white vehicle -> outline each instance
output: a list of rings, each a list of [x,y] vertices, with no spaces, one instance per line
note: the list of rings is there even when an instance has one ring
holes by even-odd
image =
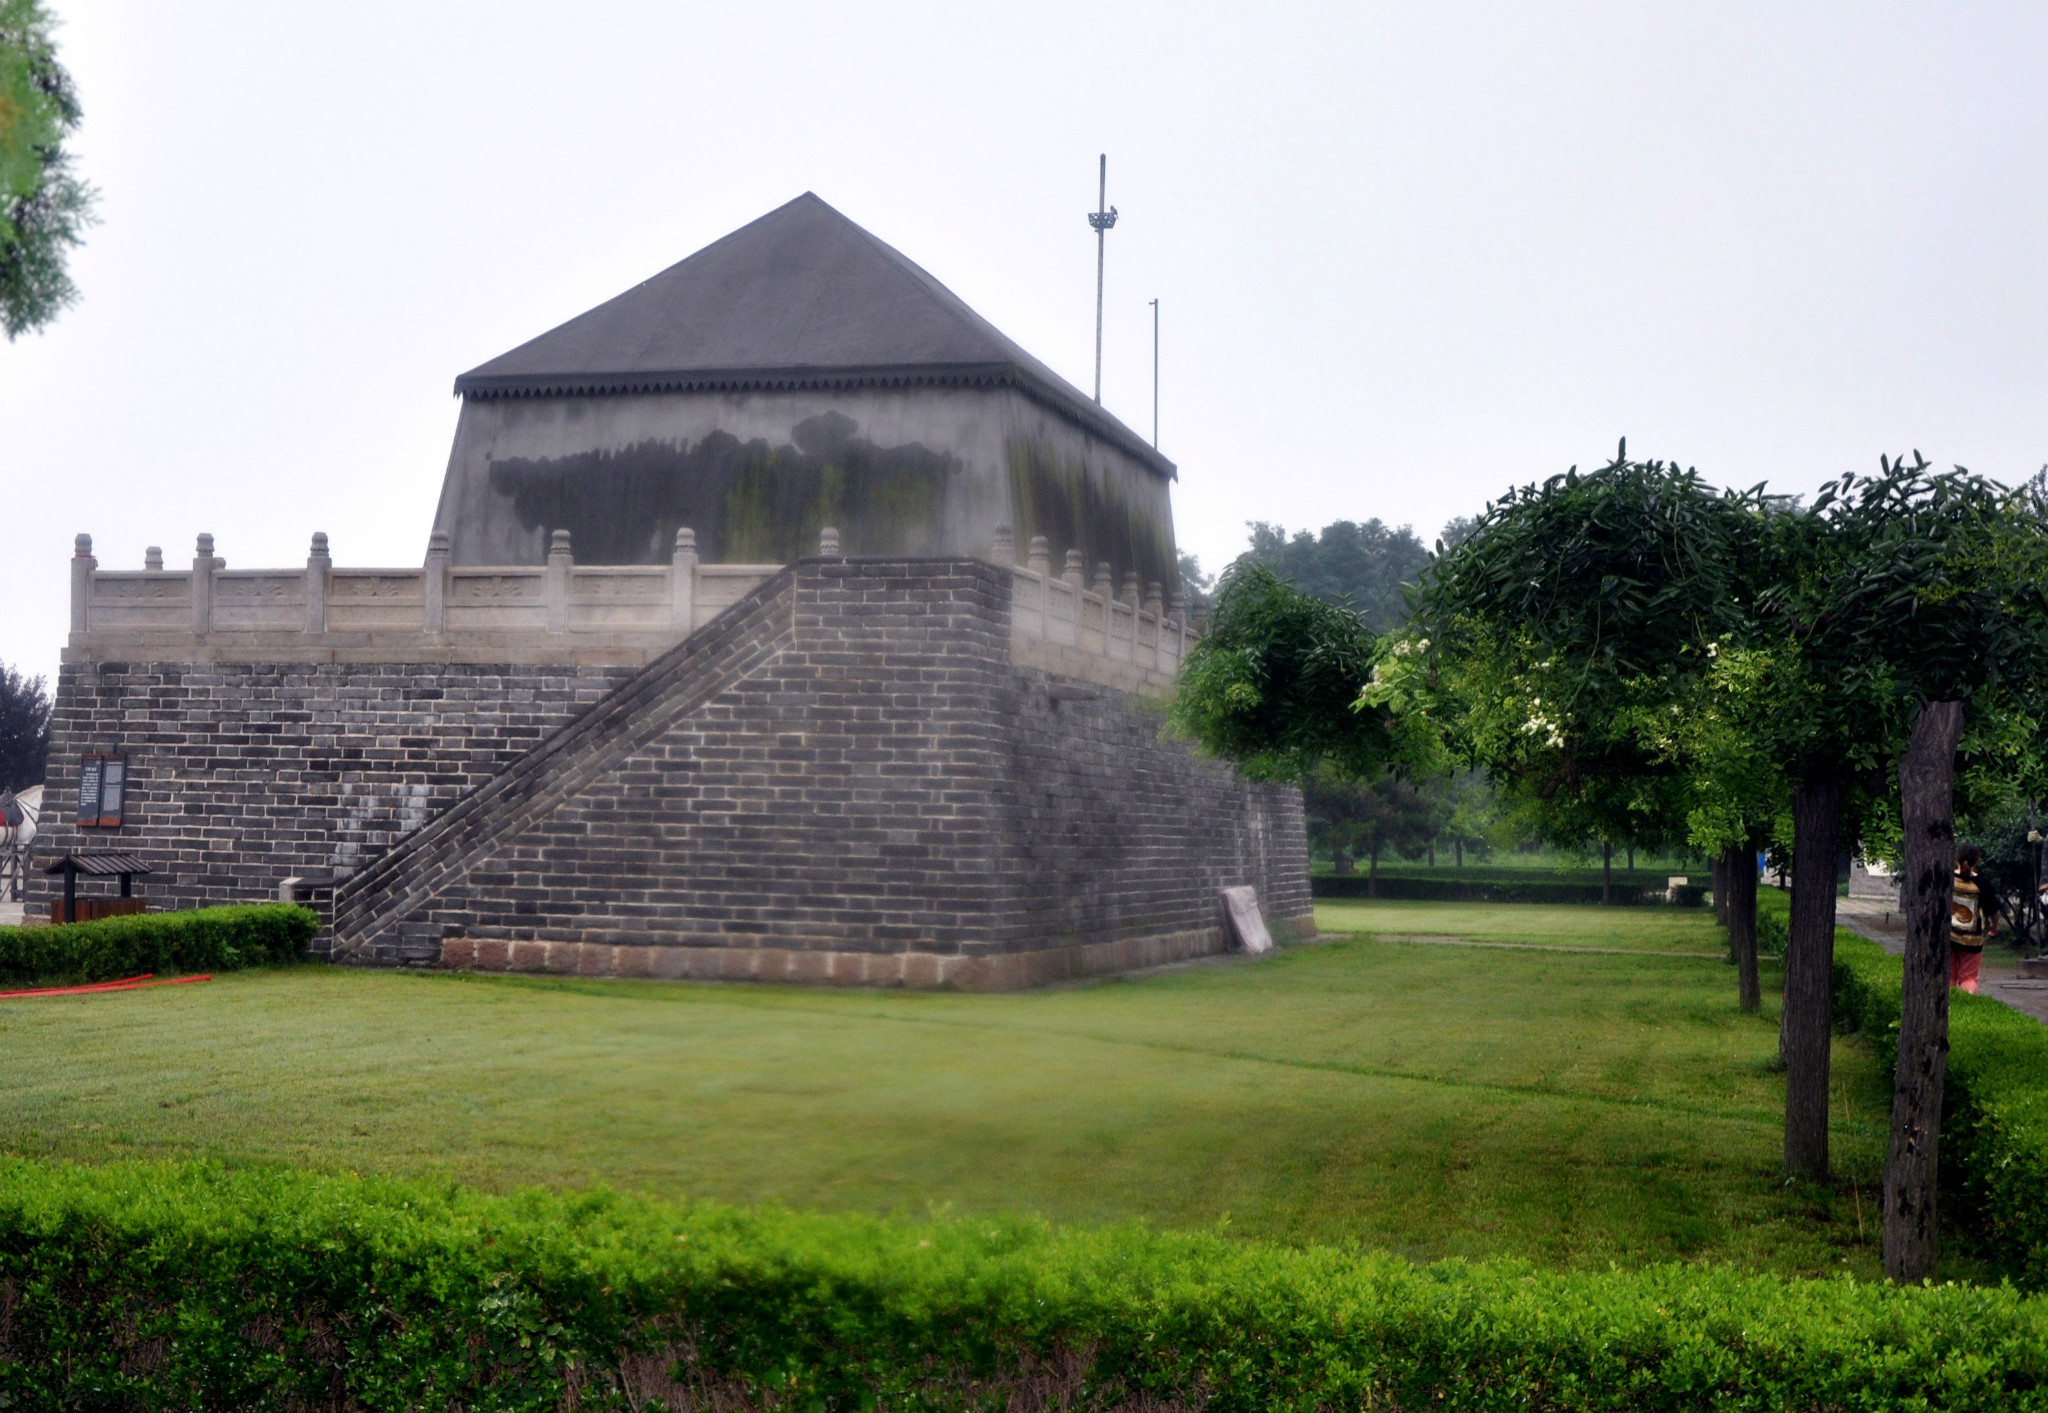
[[[19,902],[22,898],[32,843],[36,834],[44,786],[37,785],[16,793],[0,790],[0,900]]]

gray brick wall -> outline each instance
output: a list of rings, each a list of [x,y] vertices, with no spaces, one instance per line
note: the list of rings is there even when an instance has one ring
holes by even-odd
[[[43,828],[34,848],[38,860],[73,848],[116,849],[141,855],[156,871],[140,884],[152,907],[179,908],[271,898],[287,875],[357,868],[531,749],[545,736],[633,675],[630,668],[414,665],[261,665],[110,663],[64,665],[55,699]],[[125,821],[119,829],[75,828],[79,756],[116,750],[126,755]],[[39,874],[30,894],[31,915],[44,911],[54,890]]]
[[[1305,842],[1296,792],[1251,785],[1167,739],[1158,705],[1010,665],[1008,575],[972,561],[800,563],[352,880],[336,900],[336,937],[358,960],[658,975],[1008,986],[1221,950],[1220,887],[1253,882],[1273,913],[1305,925],[1309,908]]]

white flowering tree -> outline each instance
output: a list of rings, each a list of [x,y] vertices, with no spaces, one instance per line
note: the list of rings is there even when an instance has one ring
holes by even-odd
[[[1439,723],[1453,752],[1486,772],[1505,799],[1543,837],[1562,846],[1660,848],[1687,843],[1695,780],[1683,746],[1687,713],[1711,664],[1705,648],[1743,622],[1739,543],[1754,519],[1748,500],[1723,495],[1675,464],[1627,461],[1624,447],[1614,462],[1589,474],[1570,473],[1512,491],[1491,506],[1424,577],[1408,655],[1390,650],[1371,698],[1390,705],[1413,697]]]

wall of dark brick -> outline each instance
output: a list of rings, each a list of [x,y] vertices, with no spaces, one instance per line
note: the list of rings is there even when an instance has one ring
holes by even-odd
[[[335,900],[336,943],[356,960],[628,974],[1009,987],[1222,950],[1221,887],[1252,882],[1273,914],[1305,925],[1311,902],[1298,794],[1249,784],[1163,735],[1157,705],[1010,666],[1008,575],[970,560],[799,563],[349,881]]]
[[[1187,744],[1164,738],[1165,704],[1034,673],[1017,675],[1003,698],[1001,768],[995,792],[1000,848],[997,876],[1005,880],[1003,941],[1010,946],[1044,945],[1040,938],[1100,942],[1161,932],[1184,932],[1216,924],[1219,890],[1248,882],[1257,887],[1263,910],[1305,927],[1312,908],[1305,826],[1297,789],[1247,783],[1227,768],[1197,759]]]
[[[631,677],[634,669],[423,664],[337,665],[102,663],[63,666],[53,709],[50,769],[36,857],[42,861],[70,848],[115,849],[141,855],[156,871],[139,885],[153,907],[179,908],[272,898],[286,876],[357,868],[532,749],[542,738]],[[128,775],[123,825],[116,830],[75,828],[79,757],[86,752],[124,752]],[[55,890],[39,874],[28,897],[31,915],[43,912]]]

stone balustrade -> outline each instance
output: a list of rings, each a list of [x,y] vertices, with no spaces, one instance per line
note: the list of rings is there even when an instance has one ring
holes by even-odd
[[[650,661],[739,601],[782,566],[700,563],[692,530],[682,529],[669,565],[578,566],[568,531],[554,531],[545,566],[454,566],[445,534],[431,536],[426,564],[416,569],[337,568],[325,534],[314,534],[304,568],[230,570],[208,534],[199,534],[190,569],[165,569],[160,549],[149,548],[142,570],[100,569],[88,535],[78,535],[72,564],[71,631],[65,661],[546,663],[637,666]],[[1119,592],[1105,563],[1086,585],[1079,551],[1068,552],[1062,574],[1052,573],[1046,537],[1035,537],[1019,566],[1012,535],[1000,530],[990,558],[1013,573],[1012,648],[1017,664],[1150,695],[1170,689],[1191,638],[1180,604],[1168,604],[1157,582],[1141,593],[1135,575],[1127,575]],[[821,557],[840,555],[838,531],[827,527],[820,536]]]
[[[1061,574],[1052,573],[1048,541],[1043,535],[1032,538],[1024,565],[1016,566],[1014,545],[1006,534],[998,534],[993,557],[997,563],[1011,565],[1015,578],[1012,607],[1012,656],[1016,663],[1150,695],[1170,690],[1192,637],[1179,598],[1167,604],[1160,583],[1148,584],[1141,598],[1136,574],[1126,574],[1119,594],[1109,564],[1097,564],[1092,586],[1083,583],[1083,555],[1068,550]]]
[[[683,529],[669,565],[588,566],[575,564],[568,531],[554,531],[546,566],[453,566],[445,534],[432,536],[425,566],[409,569],[335,568],[325,534],[315,534],[304,569],[228,569],[209,534],[200,534],[190,569],[166,570],[159,550],[150,548],[141,571],[100,569],[88,535],[78,535],[72,568],[70,660],[104,660],[143,653],[189,661],[370,662],[404,661],[533,662],[636,665],[650,660],[745,596],[781,566],[699,563],[692,530]]]

